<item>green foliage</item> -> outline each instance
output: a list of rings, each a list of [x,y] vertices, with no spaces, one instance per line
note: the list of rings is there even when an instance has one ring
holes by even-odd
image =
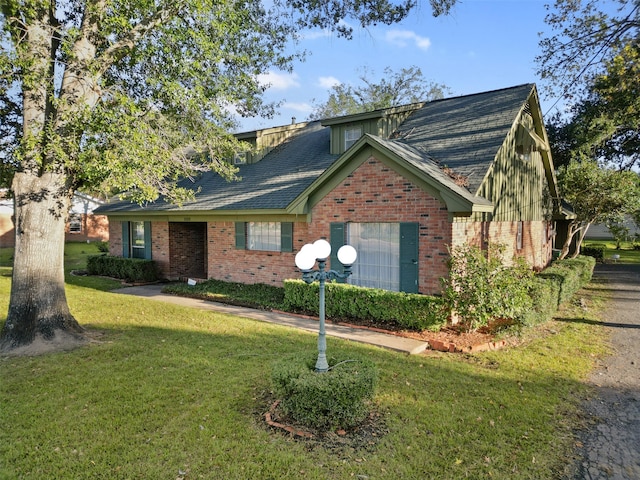
[[[529,294],[533,300],[532,308],[527,311],[520,321],[524,325],[533,325],[543,323],[551,320],[557,312],[560,305],[566,302],[581,288],[587,285],[591,279],[596,260],[591,256],[581,256],[571,259],[558,260],[545,270],[534,277]]]
[[[640,178],[637,173],[630,171],[619,171],[602,167],[594,160],[583,157],[579,160],[573,160],[558,170],[558,182],[564,199],[570,203],[575,216],[571,221],[567,238],[563,247],[562,259],[567,254],[571,241],[576,234],[580,233],[577,244],[579,248],[586,232],[592,223],[605,222],[613,218],[619,218],[640,208]]]
[[[329,371],[320,374],[314,371],[315,360],[287,359],[274,365],[272,372],[273,390],[280,400],[280,405],[284,413],[296,422],[315,429],[348,428],[355,427],[365,419],[369,411],[369,402],[373,397],[377,381],[377,372],[374,363],[363,359],[345,359],[341,360],[329,359]]]
[[[102,275],[132,281],[137,281],[150,282],[159,280],[159,275],[156,263],[151,260],[117,257],[105,255],[96,255],[87,258],[87,270],[90,275]]]
[[[556,304],[559,306],[569,300],[578,290],[589,282],[591,278],[595,264],[595,258],[588,256],[580,256],[570,259],[558,260],[538,275],[541,278],[547,279],[557,284],[558,292],[557,300]]]
[[[605,247],[602,245],[584,245],[581,249],[581,255],[593,257],[597,261],[603,261],[604,259]]]
[[[352,447],[351,434],[340,438],[329,434],[329,446],[319,437],[309,442],[292,441],[288,435],[265,428],[262,415],[270,406],[272,362],[278,358],[308,358],[316,343],[314,335],[264,322],[137,297],[104,292],[79,282],[90,282],[93,277],[77,277],[79,284],[66,287],[70,307],[79,322],[101,340],[65,354],[2,358],[0,371],[0,478],[83,479],[157,479],[182,477],[191,478],[309,480],[346,479],[422,479],[459,480],[465,478],[502,480],[559,478],[576,444],[571,430],[585,419],[575,414],[586,392],[584,379],[598,357],[607,351],[597,308],[571,310],[549,326],[556,333],[542,338],[526,337],[520,347],[473,355],[473,359],[458,355],[435,356],[407,355],[330,337],[330,353],[342,359],[368,358],[378,367],[378,379],[374,400],[376,421],[383,420],[378,436],[362,435],[365,445]],[[11,281],[11,268],[0,268],[0,310],[7,309]],[[594,289],[590,297],[604,302],[602,289]]]
[[[390,67],[385,67],[382,78],[377,84],[372,80],[373,72],[366,68],[359,78],[363,85],[357,86],[346,84],[338,84],[331,88],[329,98],[325,103],[315,106],[314,112],[309,117],[313,119],[320,119],[365,112],[424,101],[429,101],[443,98],[450,89],[444,85],[426,81],[420,68],[413,66],[408,68],[404,68],[394,73]]]
[[[109,251],[109,242],[105,241],[98,241],[100,242],[96,242],[96,246],[99,252],[106,253],[110,252]]]
[[[423,295],[389,291],[332,282],[325,284],[325,292],[326,298],[325,313],[328,318],[343,319],[357,319],[385,323],[394,323],[404,328],[419,330],[431,329],[438,330],[445,322],[445,315],[441,298]],[[300,311],[317,315],[319,310],[319,283],[306,284],[303,280],[296,279],[284,281],[284,308],[294,311]]]
[[[521,322],[525,314],[532,306],[533,301],[529,293],[532,283],[533,273],[530,267],[521,259],[516,259],[512,266],[504,266],[500,247],[491,245],[488,252],[467,244],[450,250],[449,275],[444,281],[444,297],[454,314],[458,316],[463,326],[469,331],[473,331],[493,320],[506,319]]]
[[[211,279],[192,286],[185,283],[173,283],[166,286],[163,290],[165,292],[198,298],[230,304],[255,308],[282,308],[284,297],[284,288],[263,284],[247,284]]]

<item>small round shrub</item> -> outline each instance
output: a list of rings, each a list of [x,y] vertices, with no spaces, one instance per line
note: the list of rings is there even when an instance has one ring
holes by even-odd
[[[299,359],[288,359],[275,364],[272,371],[272,378],[274,390],[279,399],[283,413],[294,421],[307,427],[323,430],[338,428],[351,428],[361,423],[369,414],[369,403],[373,396],[377,379],[377,372],[374,364],[368,360],[358,359],[329,360],[330,366],[328,372],[322,373],[315,372],[315,358],[307,360]]]

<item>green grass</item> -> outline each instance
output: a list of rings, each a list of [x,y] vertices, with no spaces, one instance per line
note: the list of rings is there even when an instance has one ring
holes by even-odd
[[[588,240],[583,243],[586,245],[603,245],[605,248],[604,259],[608,262],[612,261],[612,255],[618,255],[621,257],[615,262],[626,264],[640,264],[640,249],[633,249],[634,244],[630,242],[622,242],[621,249],[616,249],[616,245],[614,241],[602,241]]]
[[[586,390],[582,382],[597,356],[604,352],[596,314],[573,309],[564,310],[562,318],[531,331],[521,347],[470,356],[456,355],[411,356],[328,338],[328,355],[367,357],[377,365],[380,376],[375,402],[389,432],[365,448],[331,448],[315,441],[299,441],[265,427],[262,416],[268,407],[270,367],[277,359],[305,356],[316,351],[316,335],[237,317],[192,309],[111,293],[81,284],[85,277],[77,277],[67,290],[71,311],[96,339],[94,344],[74,351],[40,357],[0,359],[0,478],[72,479],[113,478],[335,479],[358,478],[382,479],[415,478],[459,479],[466,478],[525,479],[558,479],[573,443],[571,431],[576,421],[576,406]],[[6,312],[10,285],[9,268],[0,268],[0,312]],[[595,289],[588,293],[597,299],[603,294]]]
[[[255,308],[267,308],[265,309],[281,308],[284,300],[284,288],[262,284],[253,284],[251,285],[233,282],[228,282],[211,279],[205,282],[199,283],[193,286],[183,283],[175,283],[167,285],[164,289],[165,292],[208,300]]]

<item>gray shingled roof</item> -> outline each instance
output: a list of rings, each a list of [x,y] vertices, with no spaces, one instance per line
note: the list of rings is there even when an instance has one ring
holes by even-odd
[[[174,210],[187,211],[271,209],[284,209],[335,161],[340,155],[330,155],[330,129],[321,126],[319,122],[312,122],[293,137],[273,150],[262,160],[254,164],[241,165],[238,174],[242,180],[229,182],[212,172],[204,173],[194,182],[186,180],[181,183],[185,186],[192,189],[202,188],[195,201],[185,203],[181,207],[160,200],[144,206],[145,211],[170,211]],[[102,212],[114,213],[136,211],[144,208],[127,201],[119,201],[101,209]]]
[[[515,87],[472,95],[457,97],[429,102],[409,117],[395,133],[394,139],[407,144],[424,153],[444,167],[448,167],[456,173],[467,177],[471,193],[476,192],[520,111],[534,88],[533,83]]]
[[[398,151],[413,152],[404,159],[419,166],[421,161],[424,173],[433,176],[435,166],[448,167],[458,174],[467,177],[471,194],[475,194],[506,136],[532,91],[533,83],[510,88],[429,102],[406,119],[386,145]],[[238,182],[228,182],[213,172],[201,174],[193,183],[185,179],[184,185],[192,189],[202,188],[195,201],[178,206],[159,200],[143,207],[126,201],[117,201],[99,208],[95,213],[110,213],[142,211],[187,211],[284,209],[340,157],[330,154],[330,127],[324,127],[318,122],[312,122],[283,144],[273,150],[257,163],[240,166],[239,176],[243,179]]]

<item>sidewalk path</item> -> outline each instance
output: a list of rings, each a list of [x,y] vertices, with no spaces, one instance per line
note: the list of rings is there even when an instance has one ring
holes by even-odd
[[[594,275],[594,281],[599,283],[611,293],[611,300],[603,316],[603,328],[611,337],[612,354],[606,357],[588,379],[595,387],[595,395],[585,403],[585,412],[588,417],[589,428],[581,433],[576,454],[579,458],[575,480],[640,480],[640,265],[607,264],[597,266]]]
[[[156,284],[142,286],[130,287],[114,290],[114,293],[134,295],[174,304],[235,315],[256,320],[268,322],[317,333],[318,329],[318,321],[306,317],[240,307],[197,299],[183,297],[162,293],[163,285]],[[374,331],[366,329],[337,325],[326,322],[326,335],[361,343],[369,344],[410,354],[417,354],[423,352],[427,347],[427,343],[422,341]]]

